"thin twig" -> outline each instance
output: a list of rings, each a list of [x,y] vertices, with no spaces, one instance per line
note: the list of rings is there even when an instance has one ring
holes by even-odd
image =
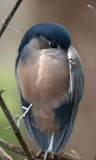
[[[10,157],[0,146],[0,157],[4,159],[2,160],[13,160],[12,157]]]
[[[96,16],[96,9],[91,5],[87,5],[87,7],[91,9]]]
[[[83,159],[76,151],[72,150],[71,151],[79,160],[83,160]]]
[[[19,31],[9,25],[5,26],[10,30],[14,32],[18,33]],[[4,25],[5,21],[5,20],[3,20],[2,22]]]
[[[18,0],[15,5],[6,19],[5,21],[4,19],[4,23],[3,23],[1,28],[0,31],[0,37],[1,37],[6,28],[9,23],[11,19],[15,13],[17,9],[23,0]]]
[[[0,146],[1,146],[8,149],[9,150],[10,150],[20,155],[25,156],[26,156],[26,154],[21,147],[18,146],[5,141],[6,140],[4,140],[0,138]],[[70,154],[65,153],[61,152],[59,153],[54,155],[54,159],[57,160],[78,160],[78,158]],[[44,150],[42,153],[38,158],[36,157],[37,153],[38,152],[31,151],[31,152],[35,157],[35,159],[44,159]],[[51,155],[50,153],[48,160],[52,159],[51,156]]]
[[[5,93],[5,89],[1,89],[0,92],[1,95],[4,91]]]
[[[11,114],[8,109],[8,108],[5,103],[1,95],[0,96],[0,105],[3,111],[6,116],[6,117],[8,120],[17,138],[22,147],[25,152],[27,157],[28,157],[29,160],[33,160],[34,159],[34,155],[32,155],[26,143],[25,142],[23,137],[22,136],[20,131],[14,121]]]
[[[26,154],[21,147],[18,146],[10,143],[8,142],[7,142],[1,138],[0,139],[0,146],[1,146],[8,149],[9,150],[13,151],[14,152],[23,156],[26,156]]]

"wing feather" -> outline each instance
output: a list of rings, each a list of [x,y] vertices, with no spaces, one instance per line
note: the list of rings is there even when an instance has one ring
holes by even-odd
[[[69,63],[69,72],[70,77],[69,88],[70,92],[69,93],[70,97],[70,101],[64,104],[63,105],[64,109],[65,108],[69,106],[70,106],[69,109],[64,112],[63,110],[63,117],[61,116],[58,116],[61,122],[64,122],[64,117],[67,113],[67,118],[65,123],[61,123],[61,127],[62,126],[58,133],[57,132],[55,136],[54,147],[54,151],[57,152],[61,151],[65,146],[71,135],[74,124],[74,123],[76,116],[78,108],[78,105],[83,93],[84,85],[84,77],[83,68],[80,57],[79,56],[76,50],[71,46],[69,49],[69,56],[68,58],[70,62]],[[58,111],[59,113],[62,106],[62,105],[58,108]],[[60,115],[62,114],[62,110],[61,113]]]

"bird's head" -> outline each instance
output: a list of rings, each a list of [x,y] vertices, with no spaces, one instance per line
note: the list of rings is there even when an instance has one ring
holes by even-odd
[[[45,38],[47,40],[48,44],[45,44],[45,47],[44,45],[40,47],[56,48],[60,47],[65,50],[69,48],[71,41],[70,35],[69,34],[65,27],[62,26],[62,25],[55,23],[40,23],[38,24],[37,24],[31,27],[26,33],[24,37],[21,42],[19,49],[20,53],[22,49],[28,42],[29,44],[29,41],[35,38],[39,39],[41,36]]]

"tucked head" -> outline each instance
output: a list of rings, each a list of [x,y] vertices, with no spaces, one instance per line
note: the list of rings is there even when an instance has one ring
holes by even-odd
[[[37,24],[31,27],[26,33],[24,37],[21,42],[19,49],[19,51],[20,53],[22,49],[31,39],[40,37],[41,36],[45,37],[51,42],[52,42],[57,45],[61,47],[63,49],[68,49],[69,45],[70,47],[71,40],[70,36],[67,30],[65,29],[67,28],[65,28],[59,24],[55,23],[39,23],[41,24]],[[55,45],[53,46],[56,47]]]

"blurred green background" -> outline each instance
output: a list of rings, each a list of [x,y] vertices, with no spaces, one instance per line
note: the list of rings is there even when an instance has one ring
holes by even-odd
[[[77,50],[81,58],[84,67],[85,79],[85,88],[83,98],[79,106],[79,110],[77,116],[72,134],[70,139],[64,151],[69,152],[72,148],[76,151],[86,160],[94,160],[96,153],[96,15],[86,6],[91,3],[96,9],[96,0],[23,0],[23,1],[12,19],[9,26],[11,26],[19,31],[19,33],[12,32],[7,28],[0,40],[0,89],[6,88],[6,92],[2,94],[8,107],[11,112],[13,117],[17,114],[21,115],[21,110],[17,88],[15,78],[14,69],[15,59],[20,42],[23,36],[27,29],[28,29],[33,25],[40,22],[56,22],[61,24],[65,26],[68,30],[70,34],[72,40],[72,44]],[[4,127],[9,126],[9,124],[0,107],[0,137],[12,143],[20,145],[19,144],[12,130],[13,129],[5,130],[4,131]],[[0,0],[0,26],[2,25],[2,21],[7,17],[12,8],[16,2],[16,0]],[[20,129],[23,135],[31,150],[38,150],[35,144],[29,140],[24,127],[23,121],[22,120]],[[11,152],[7,151],[13,158],[14,160],[21,159],[19,160],[25,159]]]

